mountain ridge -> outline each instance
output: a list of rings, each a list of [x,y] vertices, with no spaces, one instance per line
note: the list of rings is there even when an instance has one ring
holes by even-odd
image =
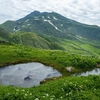
[[[93,25],[89,25],[81,23],[78,22],[67,18],[57,13],[53,12],[49,13],[47,12],[42,12],[42,13],[38,11],[35,11],[18,20],[13,22],[14,21],[10,22],[9,20],[9,26],[7,26],[7,22],[6,22],[2,24],[1,23],[1,27],[2,27],[10,32],[24,31],[25,32],[34,32],[39,34],[43,34],[56,37],[63,38],[67,38],[71,37],[76,38],[77,36],[78,35],[91,40],[92,39],[98,41],[96,40],[100,40],[100,27]],[[12,27],[13,25],[13,29]]]
[[[24,44],[24,46],[26,41],[27,45],[34,47],[34,46],[46,49],[59,49],[78,52],[86,53],[91,53],[89,54],[95,53],[99,54],[100,44],[99,46],[100,40],[100,27],[93,25],[89,25],[82,23],[80,23],[76,21],[69,19],[55,12],[43,12],[35,11],[18,20],[14,21],[8,21],[0,25],[0,27],[4,28],[6,30],[10,33],[12,33],[12,35],[10,39],[10,41],[15,43]],[[41,41],[41,43],[39,45],[39,41],[38,39],[42,40]],[[46,47],[44,48],[43,43],[44,43]],[[37,41],[37,46],[35,44]],[[20,41],[24,41],[25,42],[20,42]],[[45,40],[45,44],[44,42]],[[40,45],[41,44],[41,47]]]

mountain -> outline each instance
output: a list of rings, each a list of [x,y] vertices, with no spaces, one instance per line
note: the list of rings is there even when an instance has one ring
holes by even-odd
[[[99,42],[100,38],[100,27],[93,25],[88,25],[80,23],[70,19],[66,18],[59,14],[54,12],[48,13],[49,12],[44,12],[42,13],[38,11],[35,11],[31,13],[23,18],[20,19],[16,21],[8,21],[2,24],[1,27],[2,27],[8,31],[11,32],[17,32],[21,31],[28,32],[34,32],[41,35],[41,34],[43,35],[44,34],[50,36],[59,37],[57,38],[62,38],[77,39],[79,37],[87,38],[87,39],[96,41],[98,40]]]
[[[96,54],[96,55],[100,54],[100,27],[99,27],[95,25],[87,25],[67,18],[59,14],[54,12],[48,13],[49,12],[44,12],[34,11],[28,15],[18,20],[14,21],[7,21],[4,23],[0,25],[0,27],[4,28],[6,30],[10,33],[12,33],[9,40],[12,42],[17,43],[34,47],[39,48],[47,49],[66,50],[70,52],[78,53],[83,54]]]

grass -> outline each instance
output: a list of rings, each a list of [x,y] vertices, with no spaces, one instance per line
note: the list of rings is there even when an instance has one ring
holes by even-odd
[[[83,55],[72,53],[67,51],[55,50],[48,50],[38,49],[21,45],[12,44],[10,45],[6,45],[2,44],[1,46],[0,44],[0,67],[2,67],[6,65],[9,65],[19,63],[25,63],[35,61],[40,62],[46,65],[49,65],[60,71],[64,76],[61,78],[54,79],[52,82],[52,79],[47,82],[45,82],[39,86],[35,86],[28,88],[22,88],[10,86],[6,86],[0,85],[0,100],[99,100],[100,98],[100,76],[86,76],[88,77],[78,76],[73,77],[71,76],[65,76],[76,72],[79,71],[88,70],[97,67],[97,64],[100,63],[100,58],[96,56],[87,55]],[[71,73],[66,70],[66,67],[70,67],[68,66],[72,66],[74,69]]]
[[[98,49],[100,49],[100,45],[99,42],[94,41],[90,41],[86,39],[72,40],[64,39],[66,40],[62,40],[62,45],[67,51],[76,53],[80,54],[84,54],[89,55],[87,54],[92,55],[99,55],[100,54],[100,50]]]
[[[58,70],[63,74],[69,74],[69,72],[67,72],[66,67],[70,67],[70,66],[74,68],[76,70],[74,70],[70,73],[73,73],[79,71],[91,69],[95,68],[100,61],[100,59],[96,56],[87,55],[86,57],[86,55],[82,55],[71,53],[66,51],[58,50],[48,50],[38,49],[30,47],[28,47],[21,45],[17,45],[13,44],[15,45],[0,45],[0,64],[1,68],[2,66],[14,64],[19,63],[23,63],[35,61],[43,63],[43,64],[51,66]]]
[[[36,35],[36,33],[28,32],[18,32],[15,34],[11,34],[10,42],[13,42],[17,44],[21,44],[27,46],[29,46],[37,48],[50,49],[55,50],[53,49],[57,50],[55,49],[64,50],[64,48],[60,45],[58,44],[60,43],[55,42],[51,39],[45,36],[45,38],[39,35]]]

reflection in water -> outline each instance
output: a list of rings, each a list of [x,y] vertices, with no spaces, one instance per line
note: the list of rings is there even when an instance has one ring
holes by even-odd
[[[100,75],[100,68],[96,68],[91,71],[88,71],[80,73],[73,74],[72,76],[82,76],[95,75]]]
[[[11,66],[7,66],[7,67],[0,68],[0,84],[6,85],[10,85],[24,87],[30,87],[34,85],[39,85],[40,83],[40,81],[45,80],[43,79],[54,77],[61,76],[61,75],[58,71],[53,69],[54,68],[47,66],[42,65],[44,64],[33,62],[35,63],[20,64],[15,65]]]

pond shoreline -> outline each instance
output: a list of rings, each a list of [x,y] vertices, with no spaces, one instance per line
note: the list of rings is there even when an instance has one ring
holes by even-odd
[[[51,66],[51,64],[43,63],[42,61],[38,61],[38,60],[22,60],[21,62],[19,59],[18,61],[13,61],[13,62],[10,62],[0,65],[0,68],[6,67],[5,66],[11,66],[11,65],[22,64],[24,63],[27,64],[27,63],[37,62],[46,65],[46,66]],[[75,68],[75,70],[70,71],[66,70],[67,67],[61,71],[59,69],[57,69],[54,66],[52,66],[54,69],[59,70],[60,72],[63,76],[70,76],[71,74],[74,74],[74,73],[81,73],[82,72],[90,71],[93,70],[94,68],[89,68],[89,69],[77,69]],[[100,64],[97,64],[97,66],[95,68],[100,68]],[[73,68],[74,68],[74,67]]]

